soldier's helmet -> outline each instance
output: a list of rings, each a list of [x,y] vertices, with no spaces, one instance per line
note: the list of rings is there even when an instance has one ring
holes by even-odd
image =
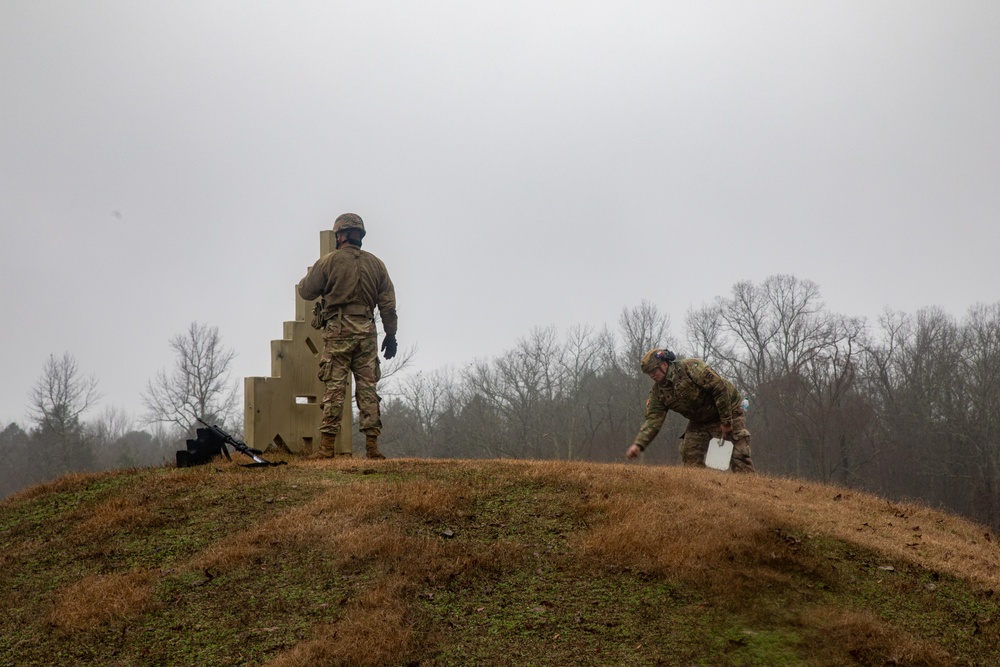
[[[675,360],[676,356],[672,351],[664,349],[655,348],[646,352],[640,361],[640,365],[642,372],[647,374],[659,368],[660,364],[665,361],[668,362]]]
[[[362,238],[366,235],[363,219],[358,215],[353,213],[344,213],[336,218],[333,228],[333,233],[345,232],[349,230],[359,230]]]

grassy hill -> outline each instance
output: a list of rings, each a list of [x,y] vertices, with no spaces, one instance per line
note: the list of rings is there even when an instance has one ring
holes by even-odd
[[[792,480],[666,467],[549,462],[391,460],[377,463],[351,459],[322,462],[293,461],[276,469],[248,469],[224,462],[192,469],[157,468],[70,476],[0,501],[0,666],[268,665],[274,667],[333,665],[675,665],[679,666],[1000,665],[1000,606],[994,592],[1000,582],[1000,551],[987,530],[951,515],[837,488]]]

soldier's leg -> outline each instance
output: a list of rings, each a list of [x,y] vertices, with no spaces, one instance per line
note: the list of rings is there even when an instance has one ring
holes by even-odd
[[[689,424],[681,440],[680,451],[682,461],[685,466],[705,467],[704,461],[712,435],[709,431],[698,428],[693,428]]]
[[[747,430],[745,422],[745,415],[742,409],[734,412],[733,421],[733,429],[732,438],[734,445],[730,467],[733,472],[755,472],[751,458],[750,439],[750,432]]]
[[[352,362],[352,369],[355,380],[355,398],[359,413],[359,429],[366,437],[366,454],[368,458],[384,458],[377,446],[377,441],[382,425],[380,417],[380,400],[376,389],[380,374],[380,368],[378,356],[377,339],[374,335],[359,341]]]
[[[750,438],[747,436],[734,442],[734,445],[731,462],[730,469],[735,472],[755,472],[750,453]]]
[[[320,363],[319,379],[324,382],[325,388],[321,403],[322,417],[320,428],[321,440],[317,455],[335,457],[335,442],[341,426],[341,417],[349,380],[351,351],[353,344],[349,341],[335,339],[326,341]]]

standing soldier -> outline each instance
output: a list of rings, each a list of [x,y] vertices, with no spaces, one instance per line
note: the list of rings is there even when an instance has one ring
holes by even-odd
[[[645,420],[633,443],[626,451],[626,457],[631,460],[646,448],[660,430],[670,409],[689,419],[680,448],[683,465],[705,467],[704,460],[712,437],[731,439],[734,443],[730,467],[733,471],[754,472],[750,454],[750,433],[746,428],[742,397],[732,384],[703,361],[695,358],[677,358],[672,351],[652,348],[641,359],[641,370],[650,376],[654,383],[647,400]]]
[[[324,458],[335,456],[335,441],[341,426],[341,419],[349,378],[352,373],[356,384],[356,402],[360,413],[359,430],[366,435],[366,456],[371,459],[384,459],[376,444],[381,430],[379,402],[376,385],[380,377],[374,310],[377,306],[385,334],[381,347],[387,361],[396,354],[397,315],[394,288],[384,263],[371,253],[361,250],[365,229],[361,217],[351,212],[337,217],[333,227],[337,248],[316,262],[297,286],[300,296],[309,301],[322,297],[320,315],[324,345],[318,376],[325,384],[322,406],[321,442],[313,457]]]

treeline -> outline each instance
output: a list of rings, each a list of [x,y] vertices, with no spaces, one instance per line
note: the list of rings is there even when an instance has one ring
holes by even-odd
[[[670,320],[651,302],[624,309],[615,327],[534,328],[505,353],[461,367],[403,374],[410,354],[386,367],[383,382],[383,450],[393,456],[456,458],[518,458],[620,461],[642,422],[650,381],[637,367],[641,354],[652,347],[668,347],[681,355],[702,357],[733,381],[750,401],[748,415],[755,465],[760,472],[842,484],[894,499],[915,499],[965,515],[1000,531],[1000,303],[974,306],[959,321],[934,307],[911,314],[887,311],[875,321],[828,312],[815,283],[779,274],[759,283],[739,282],[728,295],[685,315],[682,341],[673,334]],[[149,381],[142,396],[146,411],[139,421],[112,407],[93,419],[83,419],[99,400],[95,378],[82,376],[71,354],[50,358],[30,396],[31,416],[27,427],[13,423],[0,430],[0,496],[68,472],[170,463],[201,417],[240,436],[243,422],[238,410],[238,385],[228,375],[234,353],[223,346],[215,328],[192,323],[188,331],[169,340],[178,360],[171,372],[162,371]],[[643,456],[646,462],[676,464],[684,420],[671,413],[661,433]]]
[[[909,314],[887,311],[875,321],[828,312],[814,282],[777,274],[759,284],[741,282],[728,295],[685,315],[683,344],[672,335],[670,320],[651,303],[624,309],[615,328],[575,327],[561,334],[554,328],[534,329],[507,352],[460,368],[418,373],[395,380],[383,401],[385,451],[396,456],[471,458],[502,457],[620,461],[642,422],[650,381],[637,368],[644,350],[666,346],[682,355],[702,357],[733,381],[749,399],[748,420],[757,470],[766,473],[841,484],[898,499],[919,499],[1000,529],[1000,426],[1000,304],[974,306],[959,322],[936,307]],[[673,414],[644,457],[652,463],[678,463],[677,440],[686,422]]]
[[[223,345],[217,328],[193,322],[186,332],[172,337],[168,343],[176,355],[176,364],[170,372],[163,370],[148,382],[142,395],[145,412],[138,419],[121,409],[107,408],[95,417],[87,418],[100,401],[97,378],[82,374],[74,357],[68,351],[59,357],[50,356],[29,396],[29,421],[26,427],[13,422],[0,431],[0,498],[31,485],[51,480],[63,474],[173,463],[186,438],[193,437],[199,418],[222,426],[239,436],[242,432],[242,416],[237,413],[238,385],[229,375],[234,352]]]
[[[77,421],[69,429],[59,432],[52,430],[48,424],[32,424],[27,429],[16,423],[10,423],[0,434],[0,498],[32,485],[48,481],[67,473],[93,471],[159,465],[174,459],[174,453],[177,448],[177,438],[160,429],[156,429],[151,433],[145,430],[123,429],[119,426],[133,421],[113,410],[100,418],[87,422]]]

